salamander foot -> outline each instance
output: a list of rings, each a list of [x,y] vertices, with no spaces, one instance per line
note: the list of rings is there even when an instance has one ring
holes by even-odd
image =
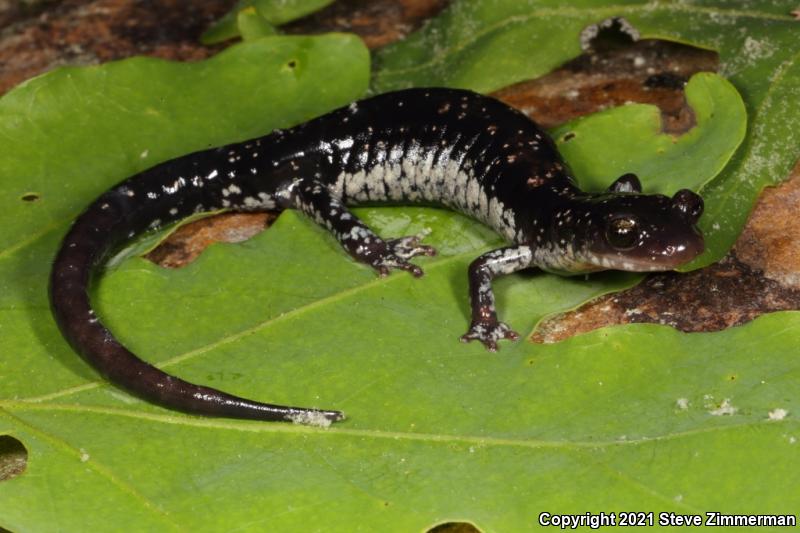
[[[371,266],[376,269],[381,277],[387,276],[393,268],[407,271],[416,277],[421,277],[424,273],[420,267],[409,262],[408,259],[421,255],[431,256],[436,255],[436,251],[433,247],[419,244],[424,235],[416,235],[392,239],[385,241],[385,249],[374,260],[370,261]]]
[[[469,342],[473,340],[478,340],[483,343],[488,351],[495,352],[498,348],[497,341],[503,339],[508,339],[514,341],[519,338],[519,334],[511,329],[509,326],[501,322],[496,321],[492,322],[473,322],[469,328],[468,332],[460,337],[461,342]]]
[[[425,235],[417,235],[413,236],[409,236],[388,240],[386,243],[388,248],[397,256],[403,259],[408,259],[420,255],[433,256],[437,253],[434,247],[420,244]]]

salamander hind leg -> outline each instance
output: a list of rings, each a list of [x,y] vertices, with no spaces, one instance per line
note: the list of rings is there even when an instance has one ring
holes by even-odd
[[[532,264],[533,256],[531,248],[525,245],[502,248],[488,252],[472,262],[469,268],[469,281],[472,319],[469,330],[461,338],[462,343],[474,340],[481,341],[489,351],[496,351],[498,341],[503,339],[514,340],[519,339],[519,334],[511,329],[508,325],[498,321],[495,306],[495,300],[491,285],[492,279],[500,274],[509,274],[527,268]]]
[[[371,266],[382,276],[387,276],[392,269],[406,270],[416,277],[422,276],[423,272],[420,267],[409,262],[411,258],[421,255],[435,256],[436,250],[432,247],[421,244],[421,235],[404,237],[388,240],[384,240],[377,235],[345,207],[340,198],[336,196],[322,183],[315,181],[304,181],[293,186],[291,200],[292,206],[302,211],[316,222],[330,231],[349,254],[358,261]]]

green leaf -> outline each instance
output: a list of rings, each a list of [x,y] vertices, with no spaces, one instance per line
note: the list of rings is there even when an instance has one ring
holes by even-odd
[[[237,17],[237,26],[244,40],[251,40],[268,36],[277,34],[277,29],[271,24],[253,7],[249,7],[239,11]]]
[[[698,190],[721,171],[743,139],[746,128],[746,114],[742,100],[735,88],[722,77],[709,73],[701,73],[692,77],[686,87],[686,98],[694,113],[696,126],[685,134],[678,137],[661,132],[661,114],[657,107],[649,105],[626,105],[590,115],[556,128],[552,133],[561,153],[570,164],[583,189],[596,192],[605,190],[614,178],[628,172],[636,173],[643,180],[645,191],[670,195],[683,187]]]
[[[368,79],[368,51],[355,36],[333,34],[321,37],[273,37],[233,47],[208,60],[197,63],[181,64],[146,58],[135,58],[90,68],[66,68],[29,81],[0,99],[0,209],[9,216],[0,233],[0,258],[32,243],[58,228],[64,228],[89,201],[111,185],[136,172],[182,154],[266,134],[273,129],[302,122],[362,96]],[[34,191],[40,200],[26,203],[21,197]]]
[[[270,26],[278,26],[295,20],[312,13],[330,4],[334,0],[240,0],[235,7],[218,21],[201,36],[201,43],[208,45],[217,43],[240,36],[250,39],[254,21],[251,15],[247,14],[243,20],[241,14],[253,10]],[[263,28],[267,27],[262,23],[258,24]]]
[[[800,155],[800,142],[795,124],[800,123],[800,62],[796,19],[789,13],[797,7],[795,0],[759,0],[747,2],[745,7],[723,0],[707,0],[651,2],[643,0],[584,0],[565,3],[554,0],[478,0],[457,2],[421,30],[377,54],[372,90],[380,92],[408,86],[440,85],[470,88],[485,92],[544,74],[581,53],[579,34],[588,27],[610,17],[623,17],[637,30],[641,38],[663,38],[719,51],[722,72],[742,95],[750,122],[743,145],[729,165],[701,191],[707,208],[700,224],[706,238],[707,251],[684,269],[698,268],[716,261],[728,251],[741,230],[762,187],[783,181]]]
[[[489,531],[516,531],[533,527],[540,512],[620,511],[634,509],[688,513],[706,511],[784,513],[798,502],[797,386],[800,367],[790,348],[800,340],[800,319],[793,313],[773,315],[725,333],[686,335],[655,326],[635,326],[595,332],[557,345],[506,344],[498,355],[456,341],[467,325],[465,268],[489,240],[482,226],[431,209],[363,209],[359,214],[387,234],[413,233],[427,226],[442,255],[422,262],[428,274],[419,280],[403,274],[377,279],[371,271],[348,260],[329,235],[295,212],[285,212],[271,229],[245,244],[215,246],[187,269],[163,270],[139,258],[129,261],[104,279],[98,295],[104,318],[132,348],[181,376],[259,398],[345,409],[350,419],[326,431],[290,425],[198,418],[172,413],[137,400],[97,379],[66,346],[54,345],[46,379],[37,396],[13,378],[2,408],[0,431],[22,441],[28,449],[28,471],[0,486],[0,515],[10,529],[106,529],[112,514],[125,517],[134,528],[220,530],[235,523],[273,530],[376,530],[419,531],[445,520],[468,520]],[[499,281],[497,290],[504,317],[516,325],[531,326],[531,309],[541,313],[602,288],[601,280],[559,282],[554,276],[517,275]],[[781,421],[767,420],[779,407],[791,413]],[[29,511],[46,500],[48,513]],[[748,499],[736,498],[738,487],[747,487]],[[713,414],[724,404],[735,414]],[[53,494],[55,482],[66,489]]]
[[[651,325],[602,330],[555,345],[506,343],[497,355],[456,341],[468,324],[466,266],[476,255],[500,244],[498,236],[480,224],[441,210],[414,208],[361,209],[358,214],[385,236],[415,234],[428,227],[441,255],[419,260],[427,274],[422,280],[398,273],[384,279],[348,259],[330,235],[294,212],[285,212],[270,230],[243,244],[213,246],[186,269],[166,270],[133,256],[103,277],[94,295],[101,315],[122,340],[148,360],[180,376],[257,399],[343,409],[351,418],[329,429],[184,416],[140,401],[102,381],[60,338],[47,306],[46,285],[51,259],[70,220],[103,189],[141,169],[192,150],[251,137],[304,120],[361,95],[368,77],[366,49],[353,37],[335,35],[316,38],[266,38],[239,45],[206,62],[183,65],[138,59],[89,68],[60,70],[34,80],[0,100],[0,280],[0,433],[20,440],[29,452],[26,472],[0,484],[0,526],[13,530],[109,530],[123,519],[132,530],[367,530],[418,531],[448,520],[467,520],[490,532],[534,529],[540,512],[639,511],[787,513],[800,503],[797,420],[800,318],[796,313],[775,314],[723,333],[686,335]],[[501,278],[495,286],[502,318],[524,332],[544,315],[572,308],[588,298],[631,283],[631,277],[613,272],[578,280],[528,273]],[[34,191],[38,201],[21,200]]]

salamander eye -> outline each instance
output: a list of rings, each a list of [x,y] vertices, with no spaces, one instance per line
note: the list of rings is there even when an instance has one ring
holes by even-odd
[[[636,245],[639,235],[638,222],[636,218],[629,216],[622,216],[610,220],[607,225],[606,230],[606,238],[610,245],[616,249],[621,250],[628,250],[632,248]]]

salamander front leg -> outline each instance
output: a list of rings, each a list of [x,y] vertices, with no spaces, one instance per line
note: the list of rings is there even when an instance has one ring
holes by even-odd
[[[485,253],[470,264],[469,271],[469,281],[472,318],[469,331],[460,338],[463,343],[475,340],[482,342],[489,351],[497,351],[497,341],[504,339],[517,340],[520,336],[504,323],[498,321],[495,306],[495,300],[491,285],[492,279],[501,274],[509,274],[532,266],[533,254],[529,246],[522,245],[502,248]]]
[[[371,266],[383,277],[388,275],[392,269],[406,270],[418,278],[423,275],[422,269],[407,260],[419,255],[436,255],[435,248],[420,243],[421,236],[411,236],[388,240],[383,240],[373,232],[344,206],[340,199],[331,193],[325,185],[315,181],[297,183],[292,189],[292,205],[303,212],[331,232],[350,255],[358,261]]]

